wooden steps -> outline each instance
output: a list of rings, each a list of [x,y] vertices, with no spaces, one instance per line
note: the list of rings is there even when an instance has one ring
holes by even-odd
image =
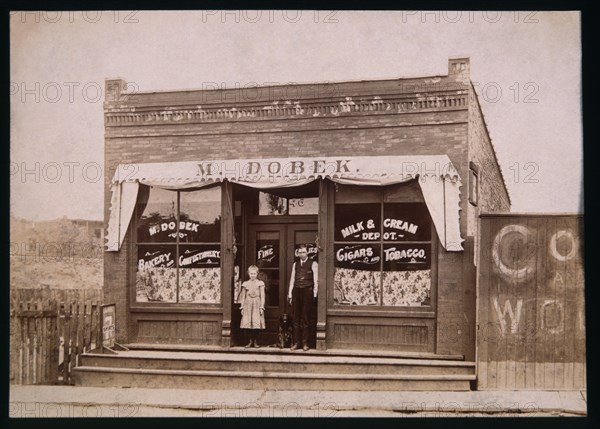
[[[286,348],[280,349],[276,347],[267,346],[263,346],[257,349],[253,348],[247,349],[243,347],[233,347],[228,350],[233,352],[250,353],[281,354],[289,354],[308,353],[312,355],[337,356],[354,356],[377,357],[391,357],[417,359],[464,360],[464,355],[446,354],[438,354],[422,352],[411,352],[355,349],[334,349],[320,350],[312,349],[308,352],[292,351]],[[222,347],[201,345],[173,344],[143,343],[130,343],[125,346],[132,350],[147,350],[180,351],[215,352],[222,352],[227,350]]]
[[[399,352],[393,355],[373,352],[370,356],[345,350],[343,355],[337,351],[295,351],[270,349],[210,350],[204,348],[200,351],[164,349],[160,350],[147,350],[142,346],[135,350],[123,351],[116,354],[83,354],[80,366],[74,369],[74,380],[77,385],[96,386],[170,388],[194,388],[206,390],[241,389],[316,390],[470,390],[470,382],[475,380],[475,363],[452,359],[440,359],[408,358]]]

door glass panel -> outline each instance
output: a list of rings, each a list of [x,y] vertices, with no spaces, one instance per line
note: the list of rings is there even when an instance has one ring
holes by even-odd
[[[298,260],[299,256],[298,251],[300,246],[303,245],[307,247],[308,257],[316,261],[317,261],[318,248],[315,242],[316,238],[316,231],[295,231],[294,248],[294,256],[293,260]]]
[[[269,307],[279,307],[279,288],[280,284],[279,279],[279,269],[266,269],[264,270],[260,270],[258,277],[261,280],[265,283],[265,305]]]
[[[259,268],[259,277],[265,284],[265,300],[266,306],[279,306],[279,283],[280,245],[280,239],[279,232],[275,231],[272,232],[262,231],[257,232],[256,247],[256,264]]]
[[[257,249],[256,264],[260,269],[267,268],[279,268],[279,247],[280,241],[278,232],[257,232],[256,249]]]

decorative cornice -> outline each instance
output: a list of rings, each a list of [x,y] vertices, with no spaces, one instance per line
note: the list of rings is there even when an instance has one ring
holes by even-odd
[[[314,102],[286,101],[275,101],[270,104],[257,105],[217,106],[154,107],[124,106],[106,107],[105,112],[105,123],[107,127],[114,126],[139,125],[153,123],[221,122],[263,119],[303,117],[304,118],[327,117],[335,117],[352,115],[371,114],[375,112],[390,113],[406,113],[423,111],[467,109],[468,91],[458,91],[451,93],[424,96],[420,94],[416,94],[397,96],[375,96],[355,101],[350,96],[337,100]]]

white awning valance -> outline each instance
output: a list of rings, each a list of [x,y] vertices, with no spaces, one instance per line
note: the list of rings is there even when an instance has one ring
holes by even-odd
[[[442,245],[449,251],[463,251],[459,220],[459,209],[461,180],[454,166],[446,155],[400,156],[332,157],[253,159],[242,159],[156,163],[122,164],[118,166],[112,181],[112,196],[107,236],[107,251],[119,251],[135,207],[139,184],[174,190],[198,189],[226,180],[259,189],[280,188],[301,186],[321,178],[326,178],[338,183],[354,185],[382,186],[405,182],[419,176],[419,183]]]

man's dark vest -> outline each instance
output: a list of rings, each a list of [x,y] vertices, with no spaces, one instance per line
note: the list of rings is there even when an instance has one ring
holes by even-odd
[[[303,267],[300,261],[295,262],[295,276],[294,287],[299,288],[305,288],[314,286],[314,274],[312,268],[313,260],[309,259],[306,260]]]

